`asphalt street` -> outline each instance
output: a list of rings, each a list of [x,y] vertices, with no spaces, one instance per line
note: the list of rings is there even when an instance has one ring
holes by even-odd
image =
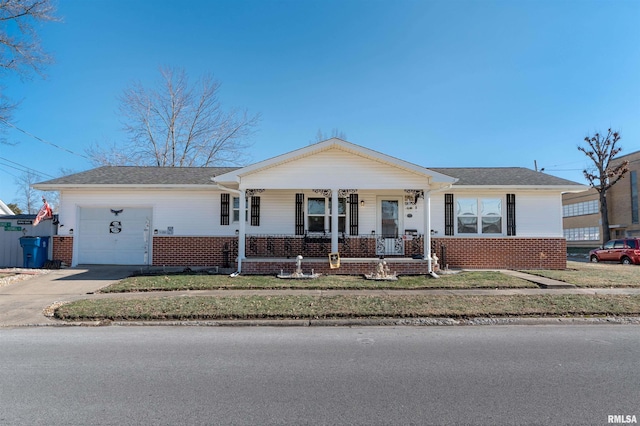
[[[610,415],[640,416],[640,327],[627,325],[549,326],[302,328],[243,327],[229,328],[201,327],[26,327],[0,329],[0,425],[202,425],[209,424],[260,425],[276,424],[389,425],[401,424],[438,425],[607,425]]]

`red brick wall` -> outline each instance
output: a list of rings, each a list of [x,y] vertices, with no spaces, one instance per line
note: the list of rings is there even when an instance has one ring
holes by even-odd
[[[228,259],[231,267],[235,267],[235,260],[237,256],[237,237],[192,237],[164,236],[153,236],[153,252],[152,265],[159,266],[224,266],[224,262],[225,250],[229,250]]]
[[[53,260],[59,260],[63,262],[68,265],[71,265],[72,261],[73,245],[73,236],[53,236]]]
[[[361,260],[356,261],[348,260],[342,260],[340,268],[334,269],[330,269],[328,258],[325,259],[313,259],[303,260],[301,267],[304,274],[309,274],[313,272],[328,275],[357,275],[374,273],[379,259]],[[282,272],[286,274],[295,272],[296,266],[296,261],[294,257],[283,261],[275,259],[271,262],[264,259],[257,260],[247,259],[243,260],[242,267],[242,273],[246,275],[258,275],[263,274],[272,275],[276,275]],[[425,275],[428,271],[427,262],[423,260],[401,259],[386,259],[389,271],[392,275],[395,271],[398,275]]]
[[[566,241],[562,238],[478,238],[440,237],[431,239],[437,255],[441,258],[442,246],[446,247],[446,259],[440,259],[441,266],[448,264],[450,268],[461,268],[480,269],[484,268],[509,269],[566,269]],[[237,237],[197,237],[153,236],[153,266],[224,266],[224,251],[229,249],[229,263],[232,268],[236,266],[237,248]],[[368,255],[373,260],[357,262],[343,262],[340,269],[333,270],[329,269],[328,259],[326,253],[317,255],[319,259],[315,262],[311,259],[303,261],[303,269],[306,274],[313,268],[316,272],[326,274],[357,274],[370,273],[376,261],[374,256]],[[291,273],[295,267],[295,253],[291,258],[281,262],[254,261],[248,260],[243,263],[243,273],[280,273],[280,269]],[[72,261],[73,236],[53,236],[53,259],[62,261],[69,265]],[[400,259],[396,262],[391,258],[386,258],[390,265],[391,272],[396,271],[400,274],[424,274],[427,270],[426,261]],[[358,244],[352,244],[348,253],[340,253],[341,257],[364,257],[358,253]],[[367,247],[368,252],[375,248]],[[247,256],[251,255],[247,247]]]
[[[432,243],[437,256],[441,258],[441,248],[443,244],[446,248],[446,258],[439,261],[443,267],[446,263],[452,268],[489,268],[512,269],[566,269],[566,240],[562,238],[520,238],[516,237],[498,238],[464,238],[452,237],[450,238],[433,238]]]

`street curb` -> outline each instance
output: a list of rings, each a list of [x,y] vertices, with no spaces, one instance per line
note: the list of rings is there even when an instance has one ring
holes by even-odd
[[[287,320],[204,320],[182,321],[101,321],[63,322],[33,324],[3,325],[0,328],[49,327],[94,327],[113,326],[126,327],[145,326],[218,327],[369,327],[392,326],[484,326],[517,325],[608,325],[616,324],[623,325],[640,325],[640,317],[591,317],[587,318],[579,317],[521,317],[499,318],[480,317],[463,319],[447,318],[399,318],[365,319]]]

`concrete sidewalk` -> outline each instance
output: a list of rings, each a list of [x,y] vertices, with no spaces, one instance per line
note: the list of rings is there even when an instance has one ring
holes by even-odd
[[[607,294],[623,295],[640,294],[640,288],[580,288],[558,281],[514,271],[500,271],[538,284],[542,288],[486,289],[435,289],[413,290],[295,290],[282,289],[272,290],[214,290],[104,294],[93,294],[98,290],[130,275],[140,268],[135,266],[91,265],[92,266],[55,270],[47,274],[33,276],[27,280],[11,283],[0,288],[0,327],[63,325],[68,323],[44,316],[43,310],[57,302],[68,302],[82,299],[105,298],[138,298],[197,295],[208,296],[271,295],[306,295],[321,296],[361,294],[366,295],[528,295],[553,294],[582,294],[586,295]]]

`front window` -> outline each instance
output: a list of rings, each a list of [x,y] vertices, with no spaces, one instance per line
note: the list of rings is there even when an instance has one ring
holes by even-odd
[[[324,198],[309,198],[307,205],[307,231],[314,233],[318,233],[331,232],[331,200]],[[346,226],[346,198],[340,198],[338,206],[338,218],[339,232],[345,232]]]
[[[498,234],[502,232],[502,201],[499,199],[482,199],[481,204],[482,208],[481,212],[482,216],[482,234]]]
[[[326,228],[325,229],[326,209],[326,198],[308,198],[308,232],[324,232]]]
[[[457,206],[458,228],[458,233],[478,233],[478,220],[477,199],[457,199]]]
[[[457,212],[458,234],[498,234],[502,233],[502,199],[491,199],[459,198],[457,201]]]
[[[233,222],[239,222],[240,214],[239,202],[240,198],[238,197],[233,197]],[[245,203],[245,223],[248,219],[248,203]]]

